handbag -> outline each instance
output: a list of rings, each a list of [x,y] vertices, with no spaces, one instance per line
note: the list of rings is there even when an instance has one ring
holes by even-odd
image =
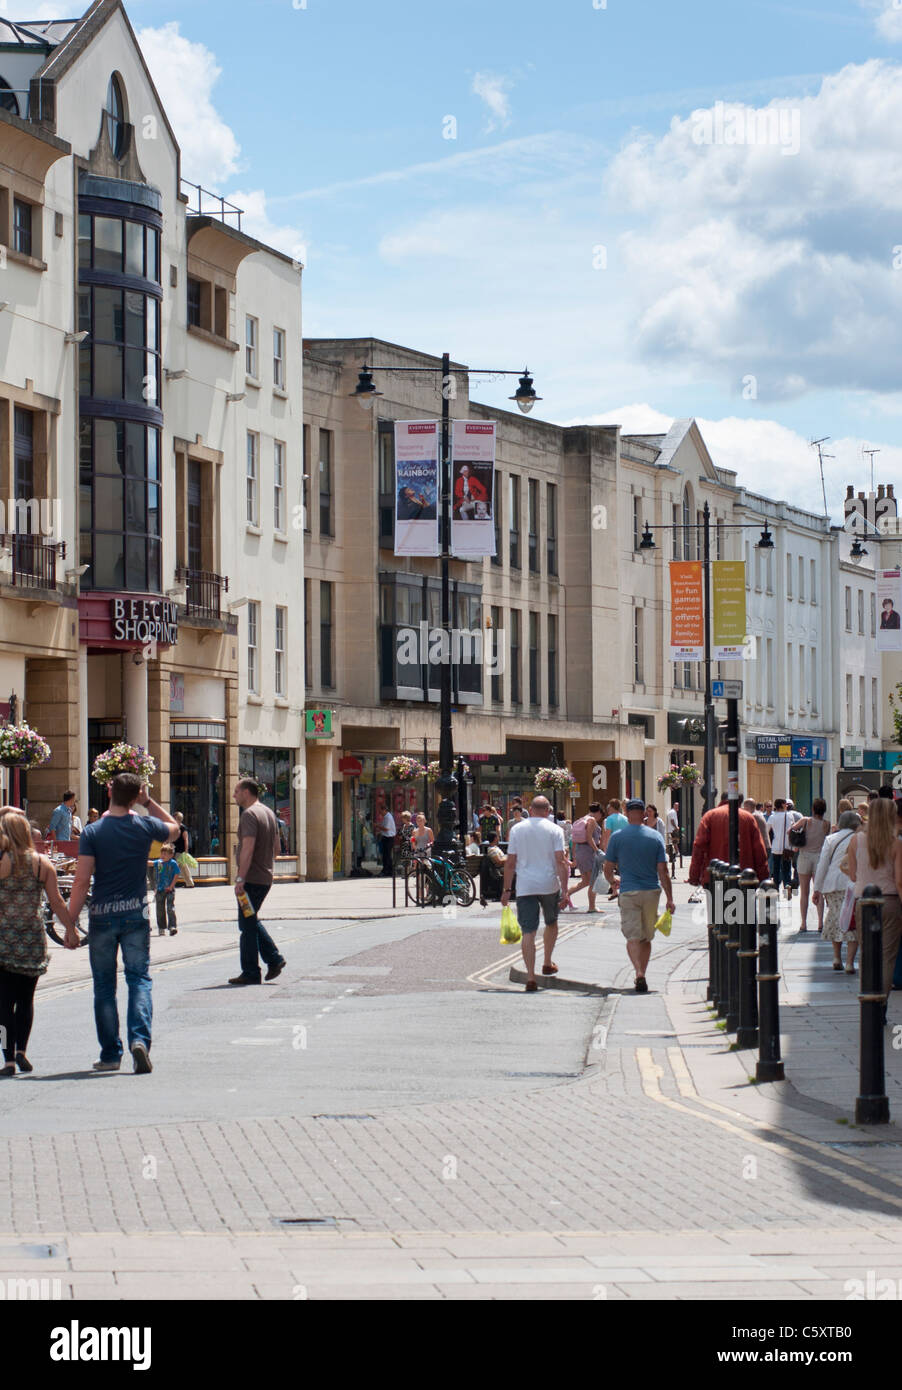
[[[840,913],[839,923],[840,929],[843,933],[856,930],[855,915],[856,902],[853,885],[849,885],[846,891]]]
[[[800,849],[805,845],[806,841],[807,819],[788,829],[788,839],[791,846],[796,849]]]

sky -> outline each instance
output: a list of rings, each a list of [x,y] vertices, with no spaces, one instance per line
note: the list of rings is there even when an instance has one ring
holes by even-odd
[[[456,0],[453,6],[394,0],[134,0],[126,6],[182,148],[182,174],[245,207],[244,229],[303,260],[305,336],[375,336],[485,368],[531,368],[541,402],[534,413],[557,423],[621,423],[627,433],[664,431],[673,418],[696,417],[716,463],[737,470],[741,484],[819,512],[824,511],[814,438],[825,438],[828,511],[839,518],[846,482],[867,489],[874,447],[876,481],[902,482],[902,0],[823,0],[819,7],[765,0],[746,5],[714,0]],[[472,397],[501,405],[513,391],[512,378],[476,378]],[[66,17],[60,6],[0,1],[6,17]]]

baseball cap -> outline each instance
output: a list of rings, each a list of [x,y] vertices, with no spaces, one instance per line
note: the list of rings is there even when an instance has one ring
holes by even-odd
[[[633,810],[639,810],[644,811],[646,808],[644,800],[638,798],[634,798],[627,801],[625,809],[628,811]]]

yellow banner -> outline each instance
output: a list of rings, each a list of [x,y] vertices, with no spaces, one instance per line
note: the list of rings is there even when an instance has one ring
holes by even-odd
[[[712,660],[742,660],[744,656],[744,644],[746,633],[746,606],[745,561],[722,561],[712,561],[712,593],[713,601]]]
[[[342,860],[342,844],[341,833],[340,831],[334,847],[333,856],[333,873],[337,874],[341,872]]]

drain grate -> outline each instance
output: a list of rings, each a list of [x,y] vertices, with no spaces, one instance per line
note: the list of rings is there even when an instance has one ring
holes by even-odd
[[[514,1078],[545,1079],[573,1079],[577,1078],[582,1074],[579,1072],[555,1072],[533,1071],[509,1071],[504,1073],[505,1077]]]
[[[281,1225],[295,1225],[309,1227],[337,1227],[337,1218],[331,1216],[327,1217],[305,1217],[277,1218],[274,1224]]]
[[[372,1121],[374,1117],[369,1114],[355,1114],[351,1113],[347,1114],[337,1113],[323,1113],[312,1116],[313,1120],[333,1120]]]

